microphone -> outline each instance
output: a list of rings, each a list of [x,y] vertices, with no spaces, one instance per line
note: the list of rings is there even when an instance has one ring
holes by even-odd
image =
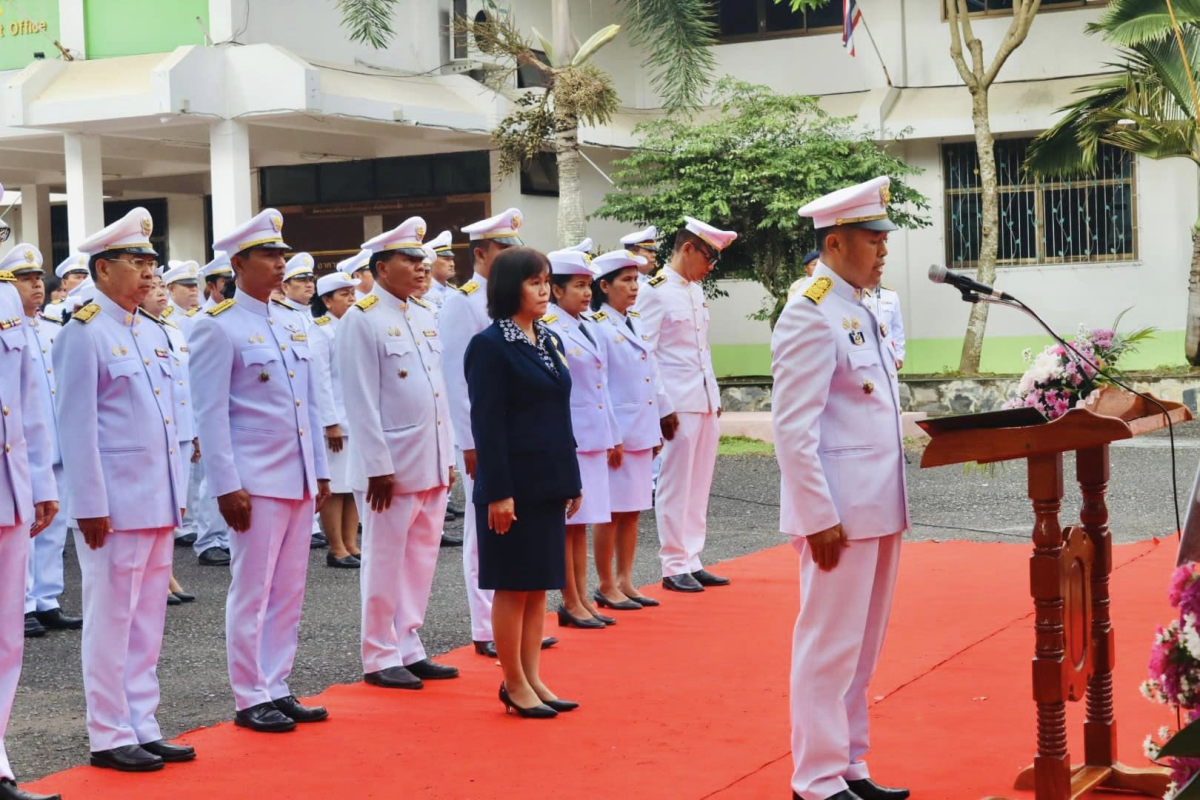
[[[938,264],[932,264],[928,271],[928,277],[931,282],[939,284],[945,283],[952,285],[965,293],[973,292],[986,297],[1010,301],[1015,300],[1012,296],[960,274],[949,270],[945,266]]]

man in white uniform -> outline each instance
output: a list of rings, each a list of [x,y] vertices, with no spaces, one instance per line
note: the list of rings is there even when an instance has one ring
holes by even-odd
[[[338,269],[345,272],[355,279],[361,281],[356,291],[356,299],[362,299],[369,295],[374,285],[374,279],[369,269],[370,251],[363,249],[354,256],[338,263]]]
[[[773,332],[774,434],[782,479],[780,525],[800,554],[801,609],[794,631],[791,688],[793,796],[807,800],[904,800],[908,790],[883,788],[872,781],[863,757],[868,748],[867,690],[883,644],[899,560],[901,536],[909,526],[895,356],[865,294],[882,273],[888,232],[897,228],[886,216],[889,180],[883,177],[824,196],[801,209],[800,215],[813,218],[822,255],[813,274],[789,299]]]
[[[872,303],[872,309],[879,321],[881,334],[894,350],[896,370],[902,369],[906,351],[906,337],[904,329],[899,296],[895,290],[878,284],[869,294],[868,300]]]
[[[638,279],[639,286],[644,285],[658,269],[657,259],[658,253],[657,228],[652,225],[645,229],[621,236],[620,242],[623,248],[633,256],[643,258],[644,262],[638,265],[639,274]]]
[[[61,454],[54,408],[56,388],[56,377],[52,363],[53,344],[61,330],[61,324],[42,316],[38,311],[45,297],[41,253],[29,244],[17,244],[0,261],[0,271],[9,270],[16,279],[13,284],[21,299],[24,315],[24,331],[38,377],[38,394],[42,407],[42,417],[50,436],[55,484],[59,486],[63,481]],[[32,543],[26,579],[25,620],[25,636],[32,637],[44,635],[48,629],[57,630],[78,629],[82,627],[83,618],[68,616],[61,611],[58,599],[64,589],[63,554],[67,533],[68,514],[66,508],[62,508],[51,523]]]
[[[82,661],[92,765],[130,772],[161,770],[165,762],[189,761],[195,757],[193,748],[166,743],[155,717],[160,695],[156,667],[161,648],[172,557],[172,533],[181,521],[186,495],[180,477],[175,400],[176,381],[168,339],[161,326],[138,308],[151,288],[158,257],[150,243],[152,220],[146,209],[139,208],[82,242],[96,288],[93,300],[75,313],[57,338],[53,353],[54,370],[60,378],[55,402],[61,440],[72,445],[63,449],[64,499],[71,516],[82,577],[83,613]]]
[[[454,288],[450,283],[455,273],[455,263],[452,245],[452,235],[449,230],[445,230],[426,244],[432,248],[436,256],[430,271],[430,286],[423,299],[440,309]]]
[[[161,316],[165,320],[170,320],[183,334],[185,338],[189,335],[200,309],[200,297],[199,282],[201,269],[197,261],[170,261],[163,273],[163,278],[168,294],[168,305]]]
[[[88,264],[88,255],[78,252],[74,252],[55,267],[55,274],[61,281],[60,288],[68,292],[89,277]]]
[[[719,438],[720,393],[714,373],[708,341],[709,311],[700,282],[714,269],[722,251],[736,239],[736,232],[722,231],[691,217],[685,217],[685,227],[678,232],[669,264],[640,291],[637,304],[644,330],[657,358],[661,377],[675,412],[662,418],[663,461],[656,491],[655,505],[664,589],[690,593],[730,584],[728,579],[705,571],[699,558],[706,539],[707,509]]]
[[[454,477],[449,413],[441,367],[442,345],[430,305],[414,296],[425,284],[422,217],[413,217],[362,245],[372,252],[370,268],[375,278],[373,291],[343,316],[336,343],[350,427],[349,479],[363,517],[362,618],[361,647],[365,682],[385,688],[420,689],[423,681],[458,677],[458,669],[430,661],[419,638],[435,571],[448,490]]]
[[[236,296],[213,307],[197,322],[190,341],[192,388],[197,424],[209,485],[228,524],[233,529],[231,575],[226,617],[227,661],[236,704],[235,725],[263,732],[290,732],[298,722],[318,722],[329,716],[324,708],[303,706],[286,686],[295,657],[306,576],[312,517],[329,496],[329,477],[316,398],[315,370],[311,368],[305,321],[294,311],[269,299],[284,277],[282,214],[269,208],[220,239],[214,247],[230,254],[237,281]]]
[[[0,271],[0,411],[0,523],[0,800],[60,800],[59,795],[47,796],[26,792],[18,787],[3,744],[22,665],[24,639],[20,620],[23,614],[25,578],[31,536],[37,536],[52,523],[59,507],[52,465],[52,445],[39,398],[38,376],[23,327],[22,301],[12,285],[16,278],[9,271]]]
[[[201,311],[207,311],[226,299],[226,286],[228,282],[233,280],[233,272],[228,254],[219,250],[215,250],[213,260],[207,263],[202,271],[205,281],[205,299],[201,306]]]

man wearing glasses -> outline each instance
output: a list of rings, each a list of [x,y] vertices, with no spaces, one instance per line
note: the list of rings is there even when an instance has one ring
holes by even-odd
[[[719,435],[720,397],[707,340],[709,313],[700,282],[714,270],[722,251],[738,237],[734,231],[723,231],[691,217],[684,217],[685,225],[676,235],[670,262],[660,274],[649,280],[637,300],[644,336],[654,349],[663,381],[675,411],[660,418],[664,441],[663,460],[655,500],[664,589],[682,592],[702,592],[706,587],[727,585],[729,580],[704,570],[699,557],[705,542],[708,498],[715,464]]]

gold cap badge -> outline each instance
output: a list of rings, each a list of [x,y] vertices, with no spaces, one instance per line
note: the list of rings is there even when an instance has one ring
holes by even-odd
[[[141,218],[140,225],[141,231],[144,236],[150,236],[152,229],[152,220],[148,217]]]

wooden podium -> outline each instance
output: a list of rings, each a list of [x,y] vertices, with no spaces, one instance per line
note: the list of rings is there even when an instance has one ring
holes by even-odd
[[[1138,396],[1105,387],[1055,421],[1032,424],[1017,411],[928,421],[921,426],[932,436],[920,466],[926,468],[969,462],[988,463],[1024,458],[1028,463],[1028,486],[1034,514],[1029,584],[1035,607],[1035,648],[1032,673],[1033,694],[1037,709],[1037,752],[1032,765],[1018,774],[1015,789],[1034,790],[1037,800],[1062,800],[1079,797],[1095,789],[1108,789],[1161,797],[1169,781],[1169,771],[1159,768],[1134,769],[1118,763],[1113,701],[1114,637],[1110,613],[1109,579],[1113,564],[1105,496],[1110,475],[1109,443],[1167,427],[1163,412]],[[1081,523],[1063,529],[1058,518],[1064,493],[1063,453],[1076,452],[1076,475],[1082,496]],[[1083,765],[1072,768],[1067,747],[1066,702],[1077,702],[1087,697]],[[1174,424],[1191,420],[1191,413],[1181,404],[1163,401]]]

